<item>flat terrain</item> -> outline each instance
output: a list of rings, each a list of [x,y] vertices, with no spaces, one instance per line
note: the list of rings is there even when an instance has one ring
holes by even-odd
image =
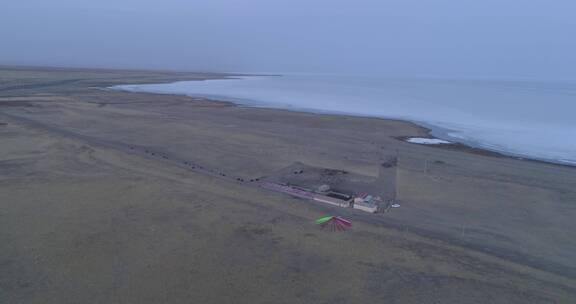
[[[395,138],[405,136],[426,136],[426,130],[407,122],[237,107],[223,102],[179,96],[121,92],[102,89],[115,84],[211,79],[224,75],[165,72],[2,67],[0,71],[0,303],[575,303],[576,295],[576,168],[474,153],[461,149],[446,149],[405,143]],[[263,190],[247,180],[268,176],[298,162],[315,167],[331,168],[376,177],[385,153],[399,153],[398,196],[402,207],[377,215],[327,206]],[[353,221],[353,228],[345,232],[327,232],[314,225],[314,219],[328,214],[341,215]]]

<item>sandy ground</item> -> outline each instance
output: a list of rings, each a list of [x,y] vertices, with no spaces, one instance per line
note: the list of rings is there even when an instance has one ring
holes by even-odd
[[[573,303],[576,299],[576,189],[576,169],[560,166],[406,143],[395,138],[405,136],[426,136],[426,130],[407,122],[235,107],[225,103],[178,96],[117,92],[100,89],[108,85],[220,77],[215,75],[172,72],[3,68],[0,73],[0,303],[457,303]],[[398,193],[402,206],[384,214],[372,215],[352,210],[334,208],[262,190],[253,184],[234,181],[238,176],[247,179],[267,176],[297,162],[375,176],[385,153],[399,154]],[[354,228],[341,234],[325,231],[314,225],[314,219],[327,214],[341,215],[353,221]],[[202,168],[191,169],[189,163],[202,164]]]

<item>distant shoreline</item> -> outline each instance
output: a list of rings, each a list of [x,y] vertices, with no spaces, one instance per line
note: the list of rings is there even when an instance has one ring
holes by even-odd
[[[115,90],[132,91],[119,88],[128,85],[171,83],[182,81],[201,81],[215,79],[223,79],[247,76],[260,76],[250,74],[177,72],[171,71],[144,72],[140,70],[116,69],[81,68],[48,67],[14,66],[0,66],[0,68],[15,71],[41,71],[61,73],[72,71],[91,73],[117,73],[126,74],[127,78],[116,78],[113,83],[109,80],[84,83],[80,80],[73,85],[102,90]],[[277,111],[278,110],[335,116],[339,116],[405,122],[415,125],[425,131],[428,137],[449,140],[456,143],[448,145],[427,145],[434,148],[449,150],[459,150],[481,155],[496,157],[504,157],[512,159],[548,164],[569,168],[576,168],[576,163],[572,163],[524,156],[508,152],[488,148],[470,141],[453,138],[447,134],[448,130],[424,122],[392,117],[366,116],[344,113],[336,113],[328,111],[321,111],[304,109],[275,107],[267,105],[256,105],[244,104],[242,100],[233,101],[217,97],[201,97],[214,102],[223,103],[239,107],[268,109]],[[28,86],[24,84],[14,88],[8,87],[0,88],[0,96],[11,97],[23,96],[21,92],[32,90],[36,90],[36,86],[32,85]],[[185,94],[140,91],[140,93],[195,97],[202,96]],[[156,76],[147,79],[140,77],[132,79],[129,75],[136,74],[140,75],[150,73]],[[60,83],[54,83],[54,90],[59,87]],[[52,87],[42,87],[50,91]],[[404,139],[395,138],[399,141]]]
[[[301,108],[290,108],[261,103],[256,104],[248,100],[237,98],[227,98],[222,96],[195,94],[173,93],[163,92],[148,90],[136,90],[124,88],[134,84],[123,84],[105,88],[108,89],[129,92],[168,95],[185,96],[193,98],[202,98],[210,101],[229,104],[231,106],[250,108],[257,108],[302,113],[307,113],[323,115],[340,116],[403,122],[413,124],[425,130],[428,138],[432,138],[446,140],[453,144],[433,145],[426,146],[442,149],[464,151],[469,153],[487,156],[503,158],[509,158],[518,160],[549,164],[570,168],[576,168],[576,163],[564,162],[557,160],[531,157],[511,152],[503,151],[495,149],[491,149],[480,144],[475,144],[473,141],[465,140],[448,135],[449,129],[441,127],[428,123],[420,121],[400,118],[389,117],[371,116],[326,110],[320,110]],[[262,76],[260,75],[226,75],[222,77],[212,79],[232,79],[236,77],[247,76]],[[407,138],[398,137],[397,140],[405,141]]]

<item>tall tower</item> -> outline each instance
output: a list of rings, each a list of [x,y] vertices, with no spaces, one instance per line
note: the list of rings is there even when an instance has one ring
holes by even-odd
[[[377,181],[378,185],[383,189],[381,197],[383,201],[388,202],[396,200],[397,190],[397,173],[398,159],[397,154],[384,154],[383,158],[383,162],[379,165],[379,175]]]

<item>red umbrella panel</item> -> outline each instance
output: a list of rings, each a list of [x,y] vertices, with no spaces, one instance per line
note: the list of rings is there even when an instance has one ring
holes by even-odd
[[[347,220],[337,216],[327,216],[316,220],[316,223],[320,225],[323,228],[327,227],[333,231],[343,231],[352,226],[351,222]]]

